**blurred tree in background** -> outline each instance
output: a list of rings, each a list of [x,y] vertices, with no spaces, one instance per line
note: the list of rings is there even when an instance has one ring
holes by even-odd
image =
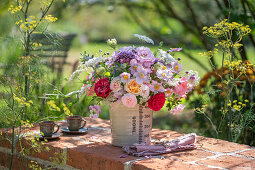
[[[179,36],[178,42],[187,46],[190,42],[203,48],[208,51],[212,50],[212,45],[210,41],[203,33],[202,28],[205,26],[209,26],[228,17],[229,22],[240,22],[250,26],[253,30],[255,26],[255,0],[215,0],[211,1],[199,0],[183,0],[179,1],[175,0],[158,0],[136,1],[132,2],[124,0],[122,3],[126,7],[137,24],[140,25],[143,30],[154,38],[176,46],[176,42],[171,41],[174,37]],[[158,26],[151,22],[142,15],[144,11],[149,11],[155,14],[161,21]],[[255,32],[249,35],[249,40],[244,40],[243,44],[255,46],[254,36]],[[239,49],[239,54],[234,54],[241,56],[242,60],[246,60],[248,59],[245,46]],[[212,66],[216,66],[215,60],[212,55],[209,60]],[[176,23],[181,24],[182,26],[182,30],[175,30]]]
[[[78,24],[81,32],[85,33],[90,40],[103,41],[112,36],[117,37],[122,42],[132,42],[130,38],[130,34],[138,33],[145,34],[154,39],[158,42],[163,41],[166,45],[177,46],[181,46],[185,48],[201,48],[207,51],[212,50],[212,45],[211,40],[202,33],[202,28],[205,26],[209,26],[226,18],[231,22],[243,23],[250,26],[253,31],[255,24],[255,0],[170,0],[87,0],[70,0],[66,2],[68,3],[56,5],[53,13],[59,18],[63,18],[63,21],[73,18],[73,22]],[[247,48],[249,46],[255,47],[255,37],[254,39],[255,30],[246,39],[242,40],[243,45],[235,55],[241,57],[243,61],[248,59]],[[199,60],[187,51],[184,50],[184,54],[202,67],[204,70],[209,71],[209,69]],[[212,56],[207,58],[213,67],[217,65],[216,59]]]

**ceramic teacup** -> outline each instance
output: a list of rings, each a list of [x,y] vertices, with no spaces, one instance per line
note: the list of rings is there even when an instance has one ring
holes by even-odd
[[[75,115],[73,116],[69,116],[67,117],[68,129],[71,131],[79,131],[79,129],[83,128],[86,124],[86,120],[81,117],[82,116]],[[82,123],[83,121],[83,125]]]
[[[55,121],[43,121],[39,123],[40,129],[40,131],[43,135],[43,137],[52,137],[53,134],[57,133],[57,130],[58,132],[60,126],[57,124],[53,122]],[[56,131],[55,128],[55,127],[57,127]]]

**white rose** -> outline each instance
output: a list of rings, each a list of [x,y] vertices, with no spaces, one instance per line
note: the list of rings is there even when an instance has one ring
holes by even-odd
[[[148,86],[144,84],[143,83],[141,87],[140,90],[141,88],[140,95],[141,96],[145,99],[147,99],[149,95],[149,93],[150,91]]]

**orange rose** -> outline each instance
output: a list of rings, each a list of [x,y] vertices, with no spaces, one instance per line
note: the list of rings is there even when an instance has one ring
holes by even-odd
[[[141,90],[140,87],[141,89],[141,85],[137,83],[135,79],[132,79],[126,84],[125,89],[126,91],[133,94],[138,95]]]

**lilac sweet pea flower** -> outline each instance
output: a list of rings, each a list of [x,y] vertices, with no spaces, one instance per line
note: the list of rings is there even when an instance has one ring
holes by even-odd
[[[140,65],[137,69],[137,71],[138,72],[134,73],[135,78],[136,76],[136,81],[138,84],[142,84],[143,82],[148,80],[147,75],[147,70],[145,69],[141,66]]]
[[[150,86],[150,91],[155,92],[153,93],[164,92],[165,90],[161,83],[157,83],[159,82],[153,80],[151,85]]]
[[[139,47],[135,50],[137,51],[137,59],[143,66],[147,68],[151,66],[153,63],[154,65],[155,58],[152,52],[151,52],[150,48],[146,47]]]
[[[102,106],[98,105],[94,105],[94,110],[95,108],[96,113],[100,114],[101,112],[101,110]]]
[[[89,106],[90,114],[91,112],[90,117],[91,119],[95,119],[99,117],[99,115],[101,112],[101,110],[102,106],[98,105],[93,105],[95,106],[90,105],[92,106]]]
[[[97,114],[90,114],[90,118],[92,119],[96,119],[100,116]]]
[[[182,48],[170,48],[169,52],[178,52],[182,50]]]
[[[179,73],[182,69],[183,69],[181,63],[180,65],[177,61],[172,64],[173,72],[177,73],[178,75]]]

